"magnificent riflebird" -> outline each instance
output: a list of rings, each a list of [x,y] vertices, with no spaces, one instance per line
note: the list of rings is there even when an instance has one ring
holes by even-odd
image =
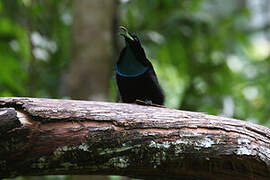
[[[121,34],[124,38],[125,42],[125,46],[121,52],[115,68],[116,74],[116,80],[118,88],[122,101],[126,103],[134,103],[138,100],[154,104],[163,105],[164,101],[164,96],[163,91],[159,83],[155,72],[153,67],[151,63],[147,58],[144,50],[138,38],[135,34],[131,33],[124,27],[120,27],[123,32]]]

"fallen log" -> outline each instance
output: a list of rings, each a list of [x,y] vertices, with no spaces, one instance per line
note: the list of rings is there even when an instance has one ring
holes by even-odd
[[[259,125],[244,121],[194,112],[183,111],[166,108],[119,103],[31,98],[0,98],[0,178],[7,178],[21,176],[34,176],[63,174],[98,175],[120,175],[148,179],[211,179],[228,180],[269,179],[270,155],[270,129]]]

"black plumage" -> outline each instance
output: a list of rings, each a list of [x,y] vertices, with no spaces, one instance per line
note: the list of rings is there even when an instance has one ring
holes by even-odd
[[[164,96],[163,91],[161,87],[158,82],[155,72],[151,63],[147,58],[144,51],[138,38],[135,34],[129,32],[124,28],[122,28],[124,31],[123,35],[125,40],[126,46],[121,52],[119,59],[116,65],[116,79],[119,91],[123,102],[129,103],[133,103],[138,100],[149,102],[156,104],[163,105],[164,101]]]

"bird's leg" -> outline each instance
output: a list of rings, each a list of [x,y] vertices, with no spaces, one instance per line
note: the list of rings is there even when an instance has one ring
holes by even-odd
[[[152,105],[152,101],[151,100],[149,101],[147,100],[145,101],[137,99],[135,101],[136,104],[141,105]]]
[[[152,103],[152,101],[151,100],[147,100],[143,101],[138,99],[136,99],[135,103],[139,105],[152,106],[166,108],[165,106],[160,105]]]

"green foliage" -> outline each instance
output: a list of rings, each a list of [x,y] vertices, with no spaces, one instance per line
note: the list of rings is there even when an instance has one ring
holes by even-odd
[[[270,126],[270,112],[267,103],[269,99],[269,86],[270,78],[268,74],[270,70],[269,61],[270,50],[269,41],[267,41],[262,45],[253,42],[254,37],[262,32],[248,24],[255,15],[246,1],[236,1],[230,0],[226,1],[218,1],[200,0],[196,1],[158,0],[150,0],[146,1],[138,0],[124,2],[120,9],[121,24],[127,27],[132,31],[138,33],[147,51],[148,56],[154,61],[154,65],[162,85],[165,90],[167,98],[166,104],[168,106],[185,110],[200,111],[218,115],[223,115],[236,118],[253,121]]]
[[[40,1],[25,0],[9,1],[0,1],[0,87],[0,96],[33,96],[37,97],[41,96],[46,97],[58,97],[58,89],[60,82],[60,73],[64,66],[68,64],[70,42],[69,44],[71,22],[72,18],[71,13],[71,5],[70,0],[56,1]]]
[[[188,110],[205,112],[218,115],[223,115],[256,122],[265,125],[270,125],[270,114],[268,102],[270,94],[270,79],[268,75],[270,71],[270,44],[265,35],[269,30],[260,25],[254,26],[249,23],[256,14],[249,1],[242,0],[238,1],[230,0],[226,1],[210,0],[183,1],[177,0],[136,0],[122,2],[119,9],[120,24],[126,26],[129,30],[137,33],[141,39],[149,57],[153,63],[166,94],[166,105],[170,107]],[[72,20],[72,0],[55,1],[51,0],[43,1],[22,0],[10,1],[0,1],[0,96],[20,96],[53,97],[59,98],[61,79],[61,74],[67,67],[70,57],[70,40]],[[116,95],[116,87],[111,85],[111,101]],[[264,7],[270,7],[266,3]]]

